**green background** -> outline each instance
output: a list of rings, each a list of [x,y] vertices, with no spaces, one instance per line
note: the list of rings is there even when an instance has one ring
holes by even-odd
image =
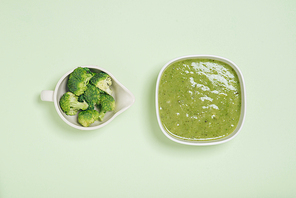
[[[245,1],[196,1],[192,0],[160,1],[156,0],[144,1],[25,1],[1,1],[0,14],[0,82],[1,86],[0,179],[0,197],[2,198],[123,197],[296,197],[296,131],[295,127],[296,43],[296,1],[265,1],[261,0]],[[159,128],[156,117],[154,100],[157,75],[166,62],[178,57],[192,54],[210,54],[225,57],[236,63],[242,72],[246,83],[247,103],[247,113],[245,123],[239,135],[229,142],[220,145],[204,147],[197,147],[178,144],[165,137]],[[40,101],[41,90],[53,90],[60,77],[73,68],[81,65],[97,65],[108,70],[135,95],[136,101],[132,107],[101,129],[90,131],[80,131],[72,128],[62,121],[55,110],[53,103]]]

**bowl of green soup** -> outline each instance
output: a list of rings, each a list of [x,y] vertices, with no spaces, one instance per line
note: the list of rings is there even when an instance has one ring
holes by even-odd
[[[161,70],[158,76],[156,87],[156,112],[159,125],[165,136],[178,143],[197,146],[221,144],[233,139],[240,131],[244,122],[246,111],[246,97],[244,81],[242,73],[235,63],[225,58],[212,55],[190,55],[177,58],[167,63]]]

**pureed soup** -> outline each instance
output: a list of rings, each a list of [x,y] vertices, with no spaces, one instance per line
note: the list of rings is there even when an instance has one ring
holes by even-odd
[[[241,107],[241,92],[239,80],[237,75],[233,68],[225,63],[217,60],[207,59],[197,59],[192,58],[175,62],[168,66],[164,71],[161,77],[159,85],[158,100],[159,114],[161,122],[166,131],[173,136],[182,139],[195,141],[196,140],[203,141],[220,139],[229,135],[234,131],[240,119]]]

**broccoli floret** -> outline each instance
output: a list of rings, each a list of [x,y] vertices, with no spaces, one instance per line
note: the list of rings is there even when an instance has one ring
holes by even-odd
[[[79,96],[78,97],[78,101],[80,102],[84,102],[84,101],[88,104],[88,108],[85,110],[94,110],[95,108],[95,104],[91,103],[88,103],[85,99],[84,94],[83,94]]]
[[[78,101],[78,97],[74,94],[70,92],[66,92],[61,98],[59,102],[61,108],[66,115],[71,115],[69,116],[76,115],[78,111],[79,110],[81,109],[84,110],[88,108],[88,104],[85,102],[80,102]]]
[[[87,127],[89,126],[97,120],[98,120],[99,114],[99,112],[95,110],[87,110],[85,111],[81,111],[78,115],[78,121],[82,126]]]
[[[92,109],[92,110],[96,107],[94,106],[100,103],[100,90],[98,88],[91,84],[88,84],[87,87],[86,91],[81,95],[78,97],[78,101],[81,102],[85,101],[89,106],[87,109],[88,110]]]
[[[112,81],[110,76],[107,74],[103,72],[99,72],[101,73],[97,73],[91,78],[90,83],[94,85],[98,88],[110,95],[112,94],[112,90],[110,88],[111,84],[112,86]]]
[[[69,91],[73,93],[78,96],[79,96],[84,93],[84,92],[87,88],[87,84],[88,84],[90,79],[93,77],[94,73],[93,73],[87,68],[77,67],[69,76],[69,78],[67,84]]]
[[[113,111],[115,108],[115,102],[114,98],[110,95],[106,94],[101,94],[100,101],[100,107],[99,120],[102,121],[106,113],[106,112],[111,111]]]
[[[85,110],[94,110],[95,109],[95,105],[91,103],[90,105],[89,103],[89,107]]]
[[[93,105],[99,104],[100,100],[100,91],[96,86],[89,84],[88,83],[86,91],[84,93],[84,98],[88,104],[95,104]]]
[[[87,67],[83,67],[83,68],[86,72],[91,74],[94,75],[94,73],[88,68]]]
[[[83,93],[82,95],[78,96],[78,101],[80,102],[84,102],[85,101]]]

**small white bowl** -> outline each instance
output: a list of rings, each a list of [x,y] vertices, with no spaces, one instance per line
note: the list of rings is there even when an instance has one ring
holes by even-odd
[[[112,96],[114,97],[115,101],[115,111],[107,112],[102,122],[96,121],[88,127],[84,127],[80,125],[77,121],[78,114],[74,116],[69,116],[64,113],[60,107],[59,101],[63,94],[67,92],[67,85],[68,77],[76,68],[66,73],[58,82],[56,86],[54,91],[50,90],[43,90],[41,93],[41,100],[46,101],[54,102],[54,105],[57,112],[61,119],[69,125],[77,129],[84,130],[92,130],[100,128],[106,125],[112,121],[115,117],[122,113],[130,107],[135,102],[135,98],[133,94],[116,79],[111,73],[104,69],[96,66],[80,66],[82,67],[86,67],[90,69],[94,72],[99,72],[101,71],[106,73],[110,76],[112,80],[112,84],[111,88],[113,92]]]
[[[161,70],[158,76],[156,86],[156,95],[155,93],[156,99],[155,97],[156,109],[157,119],[160,127],[165,136],[174,141],[178,143],[189,145],[199,146],[214,145],[224,143],[229,141],[238,135],[243,125],[245,119],[246,111],[246,94],[245,85],[242,73],[235,63],[225,58],[213,55],[190,55],[186,56],[183,56],[172,60],[165,65]],[[169,134],[167,130],[162,125],[159,113],[158,98],[159,86],[161,77],[165,69],[170,65],[175,62],[182,60],[193,59],[208,59],[217,60],[225,63],[233,68],[237,74],[240,83],[241,93],[241,113],[239,121],[237,126],[235,130],[229,135],[223,138],[214,140],[204,141],[191,141],[177,138]]]

